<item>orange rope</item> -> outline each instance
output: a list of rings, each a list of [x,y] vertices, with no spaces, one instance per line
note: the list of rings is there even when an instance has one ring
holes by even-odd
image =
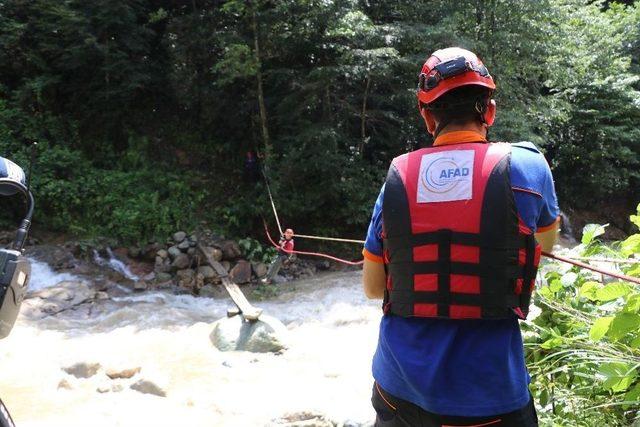
[[[356,261],[350,261],[328,255],[327,254],[311,252],[297,251],[294,250],[290,251],[285,250],[275,243],[270,234],[268,228],[266,221],[263,220],[266,235],[273,246],[279,250],[286,253],[291,254],[298,254],[303,255],[316,256],[326,258],[331,260],[349,265],[362,265],[364,262],[364,260]]]

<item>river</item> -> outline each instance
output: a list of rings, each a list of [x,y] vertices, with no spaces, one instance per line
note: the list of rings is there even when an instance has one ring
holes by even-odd
[[[369,425],[374,417],[369,401],[372,381],[370,370],[381,313],[378,302],[365,300],[361,288],[361,272],[326,273],[308,280],[283,284],[283,293],[272,299],[256,303],[264,312],[281,320],[289,331],[289,349],[278,355],[241,352],[220,352],[210,343],[211,324],[225,314],[231,300],[206,298],[155,291],[128,293],[93,302],[89,309],[64,311],[38,320],[22,313],[11,335],[0,343],[0,394],[19,427],[54,426],[256,426],[279,425],[277,420],[288,414],[321,414],[336,425]],[[83,280],[70,275],[62,276],[37,263],[32,280],[32,290],[52,286],[61,280]],[[78,363],[100,364],[98,372],[88,378],[78,378],[65,372],[63,368]],[[139,378],[151,381],[166,391],[166,397],[140,393],[128,387]],[[108,369],[131,369],[140,367],[141,371],[131,379],[110,380],[105,373]]]

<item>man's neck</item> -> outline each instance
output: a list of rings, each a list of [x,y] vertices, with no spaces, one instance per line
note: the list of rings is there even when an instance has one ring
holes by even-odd
[[[451,123],[446,126],[440,131],[439,135],[443,135],[447,133],[458,131],[471,131],[476,132],[486,138],[487,132],[487,127],[483,124],[476,121],[461,124],[455,123]]]

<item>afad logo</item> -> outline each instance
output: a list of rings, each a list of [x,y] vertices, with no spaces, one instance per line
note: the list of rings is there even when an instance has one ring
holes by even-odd
[[[445,193],[454,189],[460,182],[469,180],[471,170],[467,167],[461,167],[451,158],[438,158],[428,165],[422,178],[424,184],[429,191],[436,193]]]

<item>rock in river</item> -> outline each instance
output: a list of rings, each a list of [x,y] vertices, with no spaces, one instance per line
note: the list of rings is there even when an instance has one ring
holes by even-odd
[[[247,321],[240,315],[223,318],[215,322],[213,330],[210,335],[213,345],[221,351],[245,351],[261,353],[278,353],[288,348],[286,343],[288,332],[286,328],[279,320],[269,316],[264,315],[260,316],[260,320],[253,322]]]

